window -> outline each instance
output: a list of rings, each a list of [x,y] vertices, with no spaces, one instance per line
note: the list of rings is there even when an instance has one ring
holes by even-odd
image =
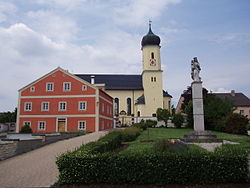
[[[64,82],[63,85],[63,90],[66,91],[71,91],[71,82]]]
[[[66,111],[66,102],[59,102],[59,111]]]
[[[86,121],[78,121],[78,130],[86,130]]]
[[[24,120],[23,125],[29,125],[27,126],[31,127],[31,122],[29,121],[25,121]]]
[[[127,115],[131,115],[131,98],[127,98]]]
[[[103,102],[102,107],[102,112],[104,112],[105,107]]]
[[[25,102],[24,107],[24,111],[32,111],[32,103],[30,102]]]
[[[156,77],[154,77],[154,82],[156,82]]]
[[[38,124],[38,130],[45,130],[46,128],[46,122],[44,121],[39,121]]]
[[[79,110],[86,110],[87,108],[87,102],[84,102],[80,101],[79,104]]]
[[[33,86],[31,87],[30,88],[30,92],[34,92],[35,91],[35,87]]]
[[[102,131],[104,128],[104,121],[102,121]]]
[[[54,89],[54,83],[46,83],[46,91],[53,91]]]
[[[119,114],[119,99],[117,98],[115,98],[115,104],[114,102],[115,107],[114,105],[115,111],[115,115],[118,116]]]
[[[85,85],[83,85],[82,88],[83,91],[86,91],[87,90],[87,86]]]
[[[153,82],[153,77],[151,77],[151,82]]]
[[[137,117],[140,117],[140,111],[137,112]]]
[[[154,59],[154,53],[152,51],[151,55],[151,59]]]
[[[244,115],[244,110],[240,110],[240,115]]]
[[[108,115],[110,111],[109,110],[109,106],[107,104],[107,113]]]
[[[41,111],[49,111],[49,102],[42,102],[41,109]]]

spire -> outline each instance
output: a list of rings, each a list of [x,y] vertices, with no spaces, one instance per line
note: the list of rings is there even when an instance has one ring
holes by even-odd
[[[149,30],[148,34],[153,34],[151,27],[152,23],[152,22],[149,18]]]
[[[153,21],[149,20],[149,30],[147,34],[147,35],[144,36],[141,42],[142,47],[146,45],[159,45],[160,43],[160,37],[156,35],[153,33],[151,28],[152,22]]]

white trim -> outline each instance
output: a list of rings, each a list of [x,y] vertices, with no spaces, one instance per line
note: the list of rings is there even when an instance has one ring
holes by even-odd
[[[30,92],[35,92],[35,86],[31,86],[30,88]]]
[[[23,121],[23,125],[25,125],[25,123],[28,123],[31,128],[31,121]]]
[[[40,117],[47,118],[45,117],[49,118],[52,117],[50,118],[55,118],[59,117],[59,118],[70,117],[96,117],[96,115],[92,114],[88,114],[84,115],[80,114],[67,115],[63,115],[64,116],[62,117],[62,115],[59,114],[57,115],[21,115],[18,117],[23,118],[36,118]]]
[[[63,82],[63,90],[64,92],[71,91],[71,82]],[[69,84],[69,90],[66,90],[65,85],[68,84]]]
[[[113,120],[113,118],[108,117],[101,115],[100,114],[100,118],[106,119],[109,120]]]
[[[46,82],[46,92],[53,92],[54,90],[54,82]],[[52,86],[52,90],[48,90],[48,85],[51,84]]]
[[[44,101],[46,102],[41,102],[41,111],[47,112],[48,111],[49,111],[50,102],[48,102]],[[48,109],[43,109],[44,106],[43,105],[44,103],[48,103]]]
[[[67,102],[65,101],[59,101],[58,104],[58,111],[67,111]],[[61,104],[62,104],[65,103],[65,109],[61,109]]]
[[[32,102],[25,102],[24,105],[24,110],[25,112],[29,112],[32,111]],[[30,104],[30,109],[27,110],[26,107],[27,104]]]
[[[78,123],[78,130],[86,130],[87,124],[85,120],[79,120]],[[84,122],[84,129],[80,129],[79,124],[80,126],[80,122]]]
[[[88,97],[96,97],[96,95],[54,95],[52,96],[21,96],[20,98],[24,99],[25,98],[73,98]]]
[[[101,96],[99,96],[100,98],[109,103],[112,104],[112,102]]]
[[[20,100],[21,93],[19,91],[18,93],[18,100],[17,111],[16,124],[16,133],[20,132],[19,131],[19,125],[20,111],[20,102],[21,98]]]
[[[53,74],[57,71],[58,71],[58,70],[71,77],[90,87],[97,90],[99,89],[93,85],[92,85],[88,82],[74,75],[63,69],[59,67],[57,67],[57,68],[48,73],[41,77],[31,83],[20,89],[17,91],[22,91],[34,84],[49,76]]]
[[[87,109],[87,101],[79,101],[78,104],[78,110],[81,111],[86,111]],[[80,103],[85,103],[85,109],[80,109],[80,105],[81,107]]]
[[[38,129],[39,131],[43,131],[46,130],[46,121],[38,121]],[[40,129],[40,123],[44,123],[44,129]]]

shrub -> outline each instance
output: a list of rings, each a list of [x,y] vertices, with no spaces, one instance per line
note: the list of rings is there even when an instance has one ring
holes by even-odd
[[[184,121],[184,118],[181,114],[177,113],[179,114],[174,114],[173,116],[173,120],[172,121],[175,125],[176,128],[181,128],[182,125]]]
[[[244,116],[237,113],[232,113],[234,114],[231,114],[228,118],[226,122],[226,126],[225,131],[229,133],[240,134],[245,134],[247,133],[246,128],[247,123],[248,125],[248,119]]]
[[[154,147],[155,151],[161,152],[166,151],[174,152],[181,151],[183,152],[184,151],[188,150],[188,146],[185,144],[179,141],[173,140],[168,140],[164,139],[166,140],[160,140],[155,143]]]
[[[133,127],[136,127],[140,129],[145,130],[147,129],[147,127],[143,119],[142,119],[140,123],[137,123],[133,124]]]
[[[148,128],[152,128],[156,126],[157,125],[157,121],[151,120],[146,120],[145,122],[145,126]]]
[[[59,176],[59,183],[64,184],[96,184],[100,183],[117,184],[146,184],[163,185],[171,183],[172,184],[185,184],[190,183],[195,184],[224,183],[239,183],[246,182],[248,177],[248,167],[247,152],[237,147],[230,145],[216,149],[214,153],[208,152],[166,152],[144,153],[137,154],[131,153],[122,154],[112,153],[105,153],[93,155],[89,154],[81,155],[77,155],[73,152],[70,152],[59,157],[56,162],[60,173]]]
[[[136,127],[132,127],[128,128],[122,131],[122,140],[123,142],[127,142],[135,140],[140,134],[140,129]]]
[[[250,131],[250,123],[248,123],[246,127],[247,130]]]
[[[30,126],[26,124],[27,125],[23,125],[20,131],[20,133],[32,133],[32,130]]]

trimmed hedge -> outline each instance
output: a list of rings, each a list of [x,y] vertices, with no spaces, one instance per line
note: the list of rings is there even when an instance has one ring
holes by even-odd
[[[232,145],[224,145],[213,152],[202,152],[198,150],[186,150],[183,152],[161,152],[136,154],[132,153],[126,153],[106,152],[114,149],[117,145],[121,144],[123,131],[119,132],[112,132],[98,141],[88,144],[85,146],[74,152],[69,152],[58,157],[56,164],[57,163],[60,174],[58,183],[63,184],[97,184],[101,183],[116,184],[149,184],[160,185],[177,183],[178,184],[195,183],[199,184],[216,183],[237,183],[246,182],[248,177],[248,163],[246,150]],[[110,141],[114,139],[117,141]]]

